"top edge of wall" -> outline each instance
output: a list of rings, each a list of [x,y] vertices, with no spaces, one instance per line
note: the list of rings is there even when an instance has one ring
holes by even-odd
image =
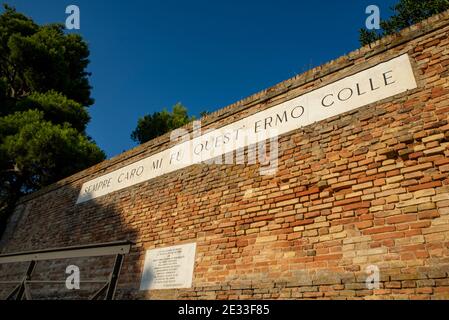
[[[442,27],[449,25],[449,10],[433,16],[419,23],[404,29],[400,32],[396,34],[384,37],[370,44],[355,50],[349,53],[283,81],[273,86],[251,95],[225,107],[213,112],[206,116],[201,118],[202,125],[206,126],[240,112],[254,105],[265,101],[282,94],[294,88],[300,87],[310,82],[345,69],[355,64],[355,61],[361,58],[370,58],[415,39],[435,31]],[[97,173],[105,170],[111,166],[138,156],[151,148],[156,148],[165,144],[170,141],[170,137],[171,131],[165,134],[102,162],[59,181],[28,195],[24,196],[19,200],[18,204],[26,202],[38,197],[44,194]],[[190,122],[181,128],[190,132],[192,125]]]

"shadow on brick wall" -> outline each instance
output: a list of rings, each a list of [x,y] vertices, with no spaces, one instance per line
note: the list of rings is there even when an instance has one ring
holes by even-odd
[[[136,243],[137,231],[132,227],[132,217],[126,220],[124,213],[134,207],[136,195],[131,191],[104,197],[76,205],[76,201],[80,188],[66,185],[52,191],[19,203],[9,220],[4,234],[0,242],[0,250],[2,254],[8,253],[103,243],[126,240]],[[54,281],[53,283],[37,284],[31,283],[30,288],[33,299],[87,299],[105,284],[103,283],[90,283],[89,280],[107,280],[114,263],[115,256],[95,257],[47,261],[38,261],[34,270],[32,280],[37,281]],[[130,253],[125,256],[117,288],[116,299],[125,299],[138,298],[139,292],[140,270],[141,256],[133,246]],[[13,281],[20,280],[25,274],[29,263],[0,264],[0,281]],[[70,274],[66,273],[66,268],[71,265],[79,266],[81,285],[79,290],[68,290],[64,282]],[[4,299],[16,284],[8,283],[0,283],[0,299]],[[120,197],[119,201],[110,197]]]

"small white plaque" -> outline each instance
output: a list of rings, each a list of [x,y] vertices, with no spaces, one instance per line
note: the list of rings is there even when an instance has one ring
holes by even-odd
[[[195,259],[196,243],[192,243],[156,249],[148,250],[146,253],[143,273],[141,281],[140,290],[174,289],[181,288],[189,288],[192,286],[192,282]]]

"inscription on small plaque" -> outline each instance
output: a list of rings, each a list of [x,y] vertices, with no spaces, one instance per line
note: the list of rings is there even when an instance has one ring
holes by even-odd
[[[192,285],[192,281],[195,259],[196,243],[191,243],[163,248],[148,250],[146,253],[143,273],[141,283],[140,290],[174,289],[177,288],[190,288]]]

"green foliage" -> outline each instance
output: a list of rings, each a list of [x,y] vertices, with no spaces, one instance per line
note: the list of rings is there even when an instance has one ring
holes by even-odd
[[[84,132],[89,121],[90,117],[85,107],[84,107],[79,103],[73,100],[68,99],[63,95],[53,90],[45,93],[40,93],[34,92],[27,97],[17,103],[17,111],[22,111],[32,109],[40,110],[43,111],[45,119],[56,124],[62,124],[66,123],[69,124],[80,132]]]
[[[369,31],[365,29],[360,29],[360,42],[362,45],[366,45],[375,41],[385,36],[396,33],[407,27],[411,26],[431,16],[445,11],[449,9],[449,0],[400,0],[398,4],[394,5],[391,9],[395,12],[388,20],[381,21],[381,29],[377,32],[373,30]]]
[[[87,45],[78,34],[64,34],[62,25],[55,24],[43,26],[38,26],[30,19],[6,6],[5,11],[0,17],[0,74],[1,82],[5,83],[10,97],[19,99],[33,92],[45,92],[54,90],[85,106],[93,104],[90,94],[90,88],[88,80],[89,74],[85,70],[89,62],[88,58],[89,52]]]
[[[2,169],[2,181],[9,186],[20,179],[21,193],[35,190],[83,169],[93,164],[103,160],[105,156],[86,136],[81,134],[68,124],[58,125],[44,119],[44,112],[34,110],[22,111],[0,118],[0,162]]]
[[[187,109],[179,102],[172,107],[172,112],[170,112],[165,109],[160,112],[156,112],[151,115],[147,115],[139,119],[136,129],[132,132],[131,137],[133,140],[141,144],[164,134],[170,131],[178,128],[194,120],[194,117],[189,117]]]
[[[200,117],[205,117],[209,115],[210,114],[211,114],[209,111],[205,110],[206,111],[201,111],[200,113]]]
[[[40,26],[36,24],[29,18],[5,5],[4,11],[0,16],[0,235],[8,215],[13,209],[18,198],[22,195],[36,190],[104,160],[105,155],[85,133],[86,126],[90,119],[87,109],[93,102],[90,96],[90,88],[87,70],[89,51],[87,45],[79,35],[65,34],[62,26],[56,24]]]
[[[375,31],[374,30],[360,29],[359,32],[359,41],[362,46],[364,46],[366,45],[374,42],[381,38],[382,36]]]

